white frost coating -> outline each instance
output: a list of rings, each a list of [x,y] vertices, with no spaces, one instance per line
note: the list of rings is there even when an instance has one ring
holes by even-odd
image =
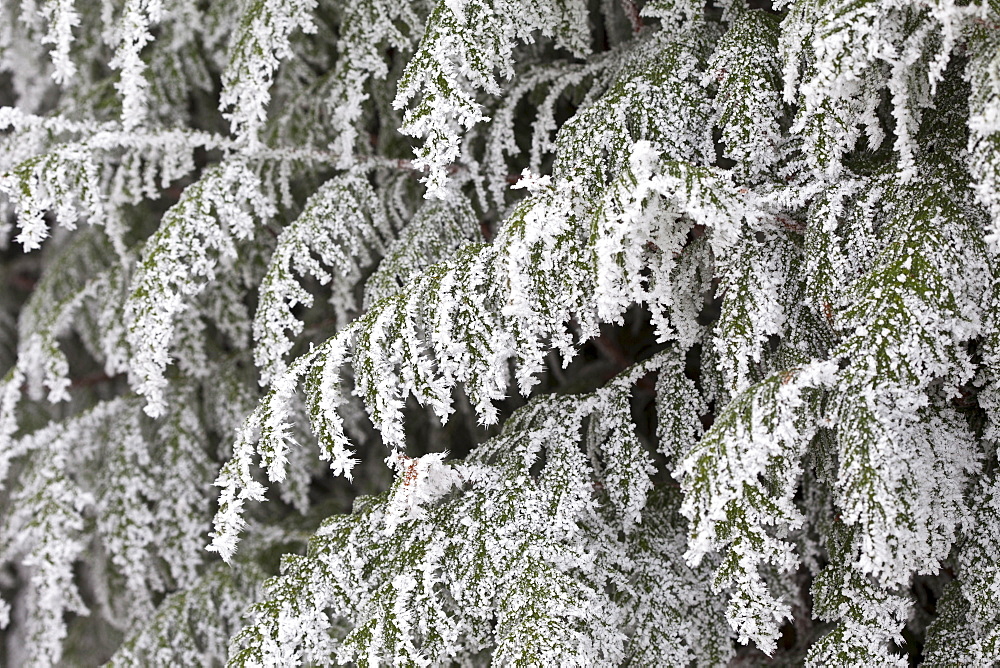
[[[448,453],[432,453],[416,458],[412,458],[396,453],[390,456],[391,466],[397,470],[397,481],[390,496],[383,519],[385,533],[391,535],[401,523],[422,519],[425,513],[424,507],[435,502],[449,492],[452,488],[461,484],[461,476],[455,469],[443,462]]]
[[[802,469],[801,459],[816,429],[808,402],[813,401],[818,391],[835,383],[837,366],[835,362],[816,362],[798,369],[780,372],[741,393],[730,403],[701,441],[688,452],[674,472],[685,493],[681,510],[690,521],[688,550],[684,558],[696,565],[710,552],[721,549],[728,553],[724,568],[717,571],[714,589],[733,588],[727,615],[741,642],[754,642],[764,653],[775,651],[781,621],[791,617],[790,605],[771,596],[759,569],[767,564],[787,573],[799,564],[792,545],[766,529],[773,525],[784,531],[797,529],[805,519],[793,501]]]
[[[311,540],[310,556],[287,560],[280,576],[269,584],[269,605],[259,607],[254,622],[235,640],[233,661],[270,665],[279,656],[291,662],[336,648],[338,661],[407,662],[425,666],[477,653],[479,629],[496,628],[494,656],[506,663],[534,659],[554,665],[619,663],[635,652],[656,663],[670,656],[697,656],[703,662],[728,655],[728,637],[719,605],[702,610],[697,625],[674,617],[688,602],[709,601],[706,570],[690,571],[677,560],[678,568],[659,569],[657,555],[682,550],[683,537],[664,521],[635,528],[627,542],[619,538],[620,523],[605,524],[594,501],[590,476],[596,473],[578,447],[582,419],[603,402],[595,395],[538,398],[513,415],[501,434],[481,445],[467,463],[449,466],[438,452],[416,459],[399,457],[400,475],[386,500],[368,500],[357,509],[359,522],[332,516]],[[356,614],[359,632],[338,643],[330,643],[325,609],[335,615]],[[656,591],[625,589],[617,600],[607,595],[607,585],[633,571],[643,579],[656,578]],[[627,395],[633,382],[663,362],[661,358],[632,368],[615,381]],[[394,569],[376,580],[362,576],[362,569],[374,560],[390,560]],[[417,645],[414,636],[425,628],[435,628],[435,636]],[[671,503],[657,494],[655,507],[673,512]],[[636,630],[627,636],[617,629],[634,622]],[[536,463],[543,466],[538,478],[526,474]],[[621,394],[608,388],[607,399]],[[639,569],[631,557],[642,557]]]
[[[552,183],[550,175],[540,175],[532,173],[527,167],[522,172],[517,182],[510,188],[514,190],[525,189],[530,193],[533,193],[543,189],[551,187]]]
[[[778,121],[782,114],[781,103],[780,59],[778,41],[781,33],[778,20],[766,12],[745,12],[737,16],[710,59],[701,83],[706,86],[718,85],[719,89],[713,100],[714,124],[720,127],[726,155],[736,161],[736,171],[752,178],[767,172],[780,158],[785,141]]]
[[[166,407],[164,393],[167,383],[163,372],[170,360],[169,352],[174,332],[174,320],[188,308],[187,301],[204,289],[204,281],[213,279],[218,262],[231,263],[237,259],[236,242],[253,237],[255,220],[266,221],[274,212],[272,203],[262,195],[258,177],[241,161],[230,161],[202,176],[198,184],[185,190],[184,196],[170,211],[165,222],[145,246],[142,263],[132,282],[131,295],[125,307],[129,328],[127,336],[131,350],[130,369],[136,391],[147,398],[147,413],[154,417],[162,414]],[[199,246],[191,245],[190,240],[199,240]]]
[[[106,602],[111,621],[121,627],[132,626],[152,615],[156,596],[163,593],[169,582],[190,584],[203,562],[196,548],[203,534],[208,465],[200,421],[190,413],[171,416],[150,439],[140,400],[134,398],[105,401],[65,422],[52,424],[20,438],[13,448],[27,465],[10,494],[18,502],[16,511],[5,517],[0,525],[0,564],[16,563],[31,572],[31,591],[19,605],[26,623],[26,636],[32,649],[29,665],[42,666],[58,663],[67,629],[66,613],[86,614],[74,575],[75,563],[85,556],[84,529],[91,522],[109,561],[127,592],[127,597]],[[109,586],[106,572],[96,571],[90,583],[101,597]],[[182,473],[180,486],[172,477],[175,471]],[[100,441],[99,452],[87,446]]]
[[[861,2],[833,11],[806,3],[795,3],[780,37],[785,79],[784,95],[785,101],[801,103],[792,131],[804,139],[808,162],[831,177],[841,176],[843,155],[851,151],[864,130],[870,149],[875,150],[886,136],[876,116],[880,91],[884,86],[892,96],[896,133],[895,149],[899,155],[898,174],[905,182],[917,176],[914,157],[918,150],[915,135],[924,110],[934,104],[933,96],[955,49],[958,36],[982,19],[983,5],[959,6],[948,0],[923,5],[906,0],[893,0],[885,2]],[[807,52],[811,60],[801,81],[797,70]]]
[[[70,56],[70,51],[73,40],[73,29],[79,26],[80,16],[74,5],[74,0],[45,0],[38,10],[40,16],[48,23],[48,31],[41,42],[52,45],[51,57],[54,68],[52,74],[52,78],[57,84],[65,85],[76,75],[77,68]]]
[[[692,173],[672,162],[659,163],[649,143],[639,142],[632,148],[633,190],[625,182],[608,196],[608,210],[627,210],[639,223],[618,244],[635,259],[627,268],[637,292],[625,295],[597,283],[604,265],[581,278],[573,276],[586,251],[577,245],[572,198],[577,192],[573,182],[541,190],[522,204],[491,246],[469,247],[455,259],[436,266],[432,273],[417,276],[397,294],[374,304],[362,319],[301,359],[283,377],[282,384],[306,374],[313,430],[329,450],[328,460],[347,473],[353,452],[332,409],[341,403],[338,389],[331,394],[323,388],[338,386],[345,347],[352,347],[355,386],[386,446],[402,449],[405,441],[402,407],[410,393],[445,420],[451,412],[451,388],[462,382],[484,425],[497,420],[493,402],[504,397],[509,380],[506,360],[517,359],[514,378],[525,395],[536,382],[548,350],[557,349],[566,361],[574,356],[575,340],[563,324],[575,318],[586,336],[596,334],[598,319],[615,321],[637,299],[666,314],[672,301],[669,265],[657,267],[658,291],[648,294],[638,279],[650,261],[667,262],[670,254],[647,255],[648,239],[670,248],[667,235],[683,238],[691,227],[664,216],[644,213],[643,203],[649,195],[659,195],[712,231],[711,238],[721,252],[734,242],[733,220],[723,212],[727,205],[742,211],[742,204],[719,174],[705,170]],[[281,426],[288,412],[274,389],[242,429],[233,456],[218,482],[224,488],[213,546],[228,558],[242,525],[243,500],[257,499],[264,490],[250,479],[252,441],[265,418]],[[635,523],[645,495],[638,487],[616,500],[627,508],[628,523]],[[284,441],[261,435],[259,448],[265,462],[280,461]],[[593,240],[597,249],[610,248],[608,239],[628,228],[612,227]],[[638,462],[642,457],[633,443],[625,448]],[[538,264],[538,254],[550,257]]]
[[[238,429],[231,456],[220,472],[214,484],[222,489],[219,499],[219,509],[213,521],[212,543],[207,549],[219,553],[225,561],[231,562],[246,522],[243,518],[244,503],[248,500],[259,502],[265,500],[266,487],[253,478],[254,457],[259,454],[261,467],[266,468],[270,482],[279,482],[284,479],[291,428],[287,421],[291,412],[289,404],[303,375],[309,373],[309,366],[315,359],[323,362],[322,366],[314,367],[306,382],[310,391],[307,408],[310,422],[319,441],[321,458],[328,461],[333,472],[349,479],[356,461],[343,429],[343,421],[336,409],[343,403],[339,385],[339,371],[346,357],[353,329],[349,327],[338,336],[297,359],[281,377],[273,381],[265,398]]]
[[[790,263],[794,257],[794,241],[779,231],[755,232],[751,229],[745,229],[742,241],[732,253],[723,278],[723,313],[715,329],[714,344],[720,352],[719,369],[727,390],[734,394],[745,390],[753,381],[752,369],[757,369],[762,361],[762,353],[770,337],[785,334],[788,318],[786,310],[793,287],[786,284],[790,271]]]
[[[967,73],[971,85],[969,127],[968,159],[970,171],[974,177],[977,197],[991,212],[991,228],[987,240],[994,255],[1000,255],[1000,156],[997,148],[1000,144],[1000,54],[1000,36],[996,30],[980,29],[975,38],[976,49],[970,58]],[[998,20],[994,12],[990,20]]]
[[[0,572],[20,595],[0,608],[5,642],[38,649],[37,657],[7,653],[14,663],[57,664],[82,625],[127,636],[115,665],[220,664],[247,604],[252,618],[231,644],[233,666],[351,663],[415,665],[723,665],[755,661],[759,649],[810,667],[903,665],[902,646],[934,665],[992,665],[1000,654],[996,440],[1000,434],[1000,329],[998,325],[1000,16],[993,0],[777,0],[774,12],[723,0],[709,13],[695,0],[598,0],[480,0],[315,2],[311,0],[103,0],[95,5],[44,0],[0,4],[0,94],[19,106],[0,110],[0,386]],[[206,565],[204,534],[215,460],[224,459],[212,548],[231,564]],[[345,480],[321,481],[313,443],[331,471],[358,486],[353,513],[318,517],[348,497]],[[322,527],[312,538],[274,526],[308,507]],[[915,616],[911,597],[927,582],[939,596],[933,614]],[[399,472],[388,494],[370,496],[387,477],[383,458]],[[421,136],[415,164],[398,128]],[[230,123],[232,139],[188,129]],[[283,503],[255,512],[272,485]],[[257,590],[285,546],[280,575]],[[30,254],[9,253],[14,236]]]
[[[57,220],[66,228],[74,229],[82,211],[85,216],[100,220],[105,210],[102,202],[94,187],[88,187],[83,184],[96,184],[99,180],[98,168],[91,154],[83,146],[69,144],[62,146],[43,160],[34,160],[0,176],[0,189],[15,203],[20,231],[15,240],[27,250],[40,248],[42,241],[49,236],[49,229],[43,215],[48,211],[53,211]]]
[[[162,0],[127,0],[121,16],[118,38],[119,42],[114,57],[109,63],[110,67],[120,70],[122,78],[115,85],[122,99],[122,124],[126,131],[133,130],[145,121],[148,111],[148,82],[144,75],[146,66],[140,55],[144,47],[153,40],[150,30],[151,26],[159,22],[163,11]]]
[[[82,488],[71,474],[77,463],[72,456],[82,440],[93,437],[95,427],[118,407],[119,402],[113,400],[82,417],[64,424],[52,425],[24,437],[14,448],[16,454],[45,460],[46,468],[31,467],[13,493],[13,498],[25,501],[36,498],[45,500],[45,504],[20,503],[17,510],[4,517],[0,525],[0,564],[18,562],[30,570],[32,586],[27,598],[26,636],[33,650],[32,665],[43,666],[55,664],[62,655],[62,644],[67,632],[64,614],[71,612],[86,615],[87,611],[74,581],[73,565],[83,552],[84,510],[94,503],[93,496]]]
[[[424,145],[417,152],[413,166],[429,170],[424,182],[428,185],[427,197],[448,198],[447,169],[461,157],[459,133],[487,120],[474,96],[478,90],[498,96],[501,89],[496,73],[506,80],[513,76],[514,48],[517,42],[533,42],[535,30],[554,37],[560,45],[581,56],[588,52],[588,32],[585,5],[577,0],[556,3],[540,0],[523,3],[475,0],[441,0],[432,12],[421,44],[402,76],[394,102],[395,108],[405,108],[416,96],[422,98],[416,106],[407,110],[401,131],[411,136],[425,138]]]
[[[290,37],[298,29],[307,34],[317,31],[312,16],[317,0],[282,0],[278,2],[266,2],[262,0],[244,0],[238,28],[231,38],[227,68],[223,74],[220,107],[230,122],[233,134],[245,142],[252,151],[260,145],[259,131],[266,118],[266,107],[270,100],[270,89],[276,71],[281,61],[292,56]]]
[[[24,378],[23,372],[15,365],[0,381],[0,487],[4,486],[4,482],[6,478],[12,458],[17,454],[12,446],[12,437],[18,428],[16,410],[22,393],[21,388]]]
[[[82,221],[104,226],[120,256],[127,256],[117,207],[161,197],[159,189],[192,172],[195,167],[192,153],[199,148],[210,150],[226,147],[229,142],[220,136],[197,131],[172,130],[150,133],[124,130],[116,123],[79,123],[10,112],[0,114],[0,126],[15,131],[10,153],[3,162],[6,171],[0,173],[0,190],[13,205],[20,233],[14,238],[27,251],[38,249],[51,232],[45,215],[50,212],[58,224],[72,231]],[[79,141],[57,142],[52,137],[83,135]],[[33,140],[25,142],[22,135],[27,133]]]
[[[341,166],[347,167],[353,164],[357,145],[365,140],[363,125],[365,104],[372,97],[367,89],[382,87],[389,72],[383,56],[383,48],[390,47],[406,53],[412,51],[423,33],[424,21],[415,4],[390,0],[368,0],[349,3],[342,7],[343,15],[337,47],[342,56],[335,62],[331,88],[326,103],[331,111],[330,125],[338,133],[329,148],[339,156]]]
[[[392,238],[393,230],[382,206],[368,182],[366,174],[352,172],[326,183],[307,201],[300,216],[281,232],[266,275],[261,284],[258,307],[254,318],[255,360],[261,373],[261,384],[266,385],[284,373],[286,366],[284,359],[303,327],[303,323],[292,315],[291,309],[297,305],[312,306],[313,298],[295,279],[293,272],[304,278],[314,277],[333,291],[330,301],[335,310],[338,324],[344,325],[357,309],[353,292],[365,269],[377,256],[385,253],[387,240]]]

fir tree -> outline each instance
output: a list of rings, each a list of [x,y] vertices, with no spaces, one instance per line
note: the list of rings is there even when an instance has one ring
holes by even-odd
[[[1000,5],[997,1],[685,0],[352,0],[23,0],[0,4],[0,660],[7,666],[624,665],[1000,666],[1000,263]]]

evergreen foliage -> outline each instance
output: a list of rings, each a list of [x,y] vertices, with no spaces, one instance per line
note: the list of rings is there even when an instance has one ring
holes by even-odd
[[[1000,666],[1000,140],[1000,5],[994,0],[714,0],[434,0],[215,0],[23,0],[0,4],[0,576],[0,664],[16,666],[623,665]]]

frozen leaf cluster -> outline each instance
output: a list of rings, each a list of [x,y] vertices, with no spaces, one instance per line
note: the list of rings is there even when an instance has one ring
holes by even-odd
[[[0,662],[38,666],[108,661],[113,665],[757,665],[765,661],[812,666],[994,665],[1000,662],[1000,478],[1000,6],[993,0],[602,1],[554,0],[219,0],[16,0],[0,7]]]

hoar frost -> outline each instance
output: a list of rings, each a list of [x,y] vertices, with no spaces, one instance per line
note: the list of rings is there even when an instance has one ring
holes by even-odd
[[[0,5],[0,401],[0,651],[10,665],[45,666],[108,660],[111,665],[756,665],[766,662],[814,666],[994,665],[1000,663],[1000,533],[1000,307],[1000,7],[992,0],[815,2],[500,0],[219,0],[16,0]]]

